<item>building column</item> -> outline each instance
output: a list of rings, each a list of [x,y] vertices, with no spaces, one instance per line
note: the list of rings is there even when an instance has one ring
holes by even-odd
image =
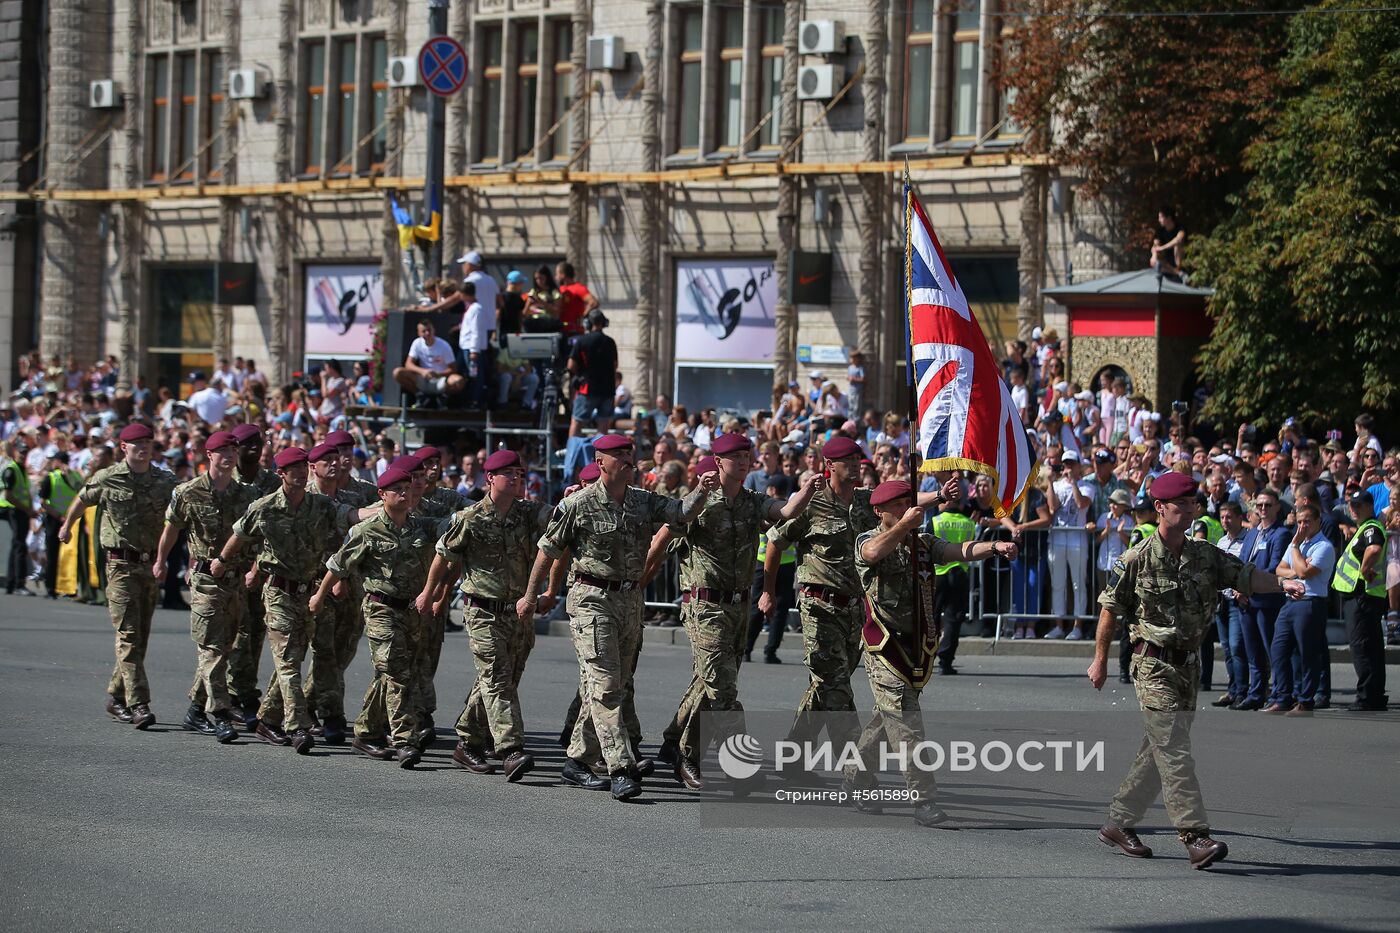
[[[241,200],[222,196],[219,201],[218,232],[218,258],[221,263],[234,261],[236,257]],[[221,54],[227,70],[237,69],[240,59],[240,0],[223,0],[219,12],[222,18],[223,40],[221,44]],[[238,126],[240,110],[237,106],[225,106],[223,126],[212,131],[222,133],[223,162],[219,167],[221,180],[228,185],[236,184]],[[213,325],[212,346],[216,360],[233,357],[233,307],[216,301],[212,311]],[[222,287],[216,282],[215,299]]]
[[[471,188],[444,188],[445,211],[444,222],[444,265],[472,248],[473,196]],[[450,99],[448,105],[448,129],[446,158],[448,175],[464,176],[469,172],[470,146],[468,135],[470,124],[470,87],[464,87],[462,91]],[[471,3],[467,0],[459,0],[451,8],[450,34],[468,50],[472,49],[471,36]]]
[[[660,287],[659,256],[662,215],[662,189],[660,183],[647,183],[641,187],[642,209],[639,242],[639,282],[637,306],[637,365],[635,395],[648,410],[653,406],[657,386],[656,367],[657,319]],[[644,52],[642,148],[643,152],[643,172],[655,172],[661,168],[661,60],[664,37],[664,11],[661,3],[654,0],[647,5],[647,46]]]
[[[567,234],[569,240],[567,253],[580,281],[588,282],[588,239],[589,189],[586,184],[574,182],[569,185]],[[571,17],[573,46],[571,57],[574,101],[582,100],[590,95],[586,65],[587,39],[590,20],[588,0],[574,0]],[[578,160],[574,167],[581,171],[586,170],[590,160],[587,153],[583,152],[587,139],[590,105],[584,104],[570,119],[571,151]]]
[[[383,231],[381,237],[381,273],[385,308],[391,308],[407,302],[409,284],[404,275],[404,256],[399,240],[399,232],[392,208],[392,193],[386,191],[383,197],[382,214]],[[410,89],[390,89],[385,118],[386,145],[385,176],[391,178],[402,177],[402,148],[404,128],[404,110]],[[397,3],[391,7],[389,25],[386,35],[386,51],[389,58],[404,56],[406,47],[407,4]],[[451,157],[454,134],[448,132],[448,152]],[[449,121],[455,109],[456,97],[449,104]],[[445,209],[442,235],[446,236],[447,214]],[[458,2],[458,8],[465,7],[465,2]]]
[[[291,284],[290,257],[295,230],[295,206],[290,196],[277,196],[274,200],[274,220],[272,242],[274,273],[269,306],[268,349],[268,377],[273,386],[284,383],[289,376],[288,355],[288,310]],[[279,183],[293,180],[292,156],[294,135],[292,116],[295,104],[298,7],[296,0],[278,0],[279,44],[279,61],[276,80],[276,172]]]
[[[859,225],[861,243],[859,260],[860,286],[857,296],[857,347],[865,356],[866,386],[881,386],[882,363],[876,350],[879,336],[882,285],[883,209],[889,190],[889,179],[883,174],[866,173],[860,176],[861,214]],[[862,157],[868,163],[883,159],[884,137],[884,100],[886,88],[887,10],[889,0],[868,0],[866,29],[863,36],[865,73],[862,80],[863,116]],[[859,421],[860,413],[851,412],[853,419]],[[867,398],[868,405],[877,399]]]
[[[775,276],[778,295],[775,311],[776,344],[774,358],[774,386],[784,386],[796,376],[797,311],[790,299],[790,258],[796,243],[796,228],[799,210],[797,177],[785,172],[779,176],[777,215],[779,247],[775,260]],[[780,148],[790,158],[797,154],[786,152],[796,141],[799,131],[799,103],[797,99],[798,29],[802,11],[801,0],[785,0],[784,11],[782,105],[780,131]]]
[[[1017,319],[1017,332],[1020,339],[1029,341],[1032,329],[1041,322],[1042,310],[1040,291],[1042,285],[1046,231],[1045,209],[1047,170],[1043,166],[1023,165],[1021,169],[1021,192],[1019,208],[1020,228],[1018,260],[1017,264],[1019,289]]]
[[[1085,194],[1082,189],[1077,188],[1073,204],[1073,235],[1071,284],[1090,281],[1130,269],[1127,246],[1127,221],[1122,200],[1114,191],[1103,191],[1092,197]]]

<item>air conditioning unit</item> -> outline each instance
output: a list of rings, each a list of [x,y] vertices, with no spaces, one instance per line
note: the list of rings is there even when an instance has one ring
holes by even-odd
[[[91,81],[89,87],[89,108],[94,109],[111,109],[120,106],[119,90],[115,82],[109,79]]]
[[[799,34],[799,53],[805,55],[845,54],[846,49],[844,22],[829,20],[807,20],[800,23]]]
[[[231,70],[228,74],[228,95],[230,99],[246,100],[261,99],[266,96],[270,82],[270,78],[266,71],[260,68],[254,67]]]
[[[626,58],[622,36],[591,35],[587,41],[586,66],[589,71],[606,70],[614,71],[626,70]]]
[[[800,100],[829,100],[836,94],[845,79],[844,69],[841,65],[827,64],[811,64],[800,66],[798,73],[798,91],[797,95]]]
[[[404,57],[393,57],[389,59],[387,67],[387,82],[390,87],[407,88],[419,86],[419,79],[417,58],[406,56]]]

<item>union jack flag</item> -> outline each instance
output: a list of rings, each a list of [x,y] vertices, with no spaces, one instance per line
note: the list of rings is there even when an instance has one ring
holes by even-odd
[[[1000,517],[1019,505],[1039,468],[1000,369],[912,186],[905,183],[907,335],[909,339],[909,378],[917,390],[916,449],[922,461],[920,471],[969,470],[992,477]]]

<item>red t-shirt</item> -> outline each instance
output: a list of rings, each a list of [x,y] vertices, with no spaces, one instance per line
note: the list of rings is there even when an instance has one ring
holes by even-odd
[[[565,334],[579,334],[583,332],[582,320],[587,306],[587,300],[591,294],[585,285],[575,282],[559,287],[561,295],[561,309],[560,318]]]

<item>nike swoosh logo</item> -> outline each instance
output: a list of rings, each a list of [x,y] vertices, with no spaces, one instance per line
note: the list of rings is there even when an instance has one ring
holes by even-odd
[[[807,285],[819,280],[822,276],[822,274],[814,274],[816,275],[804,276],[799,276],[798,280],[800,285]]]
[[[237,289],[249,280],[246,278],[243,279],[231,280],[223,280],[223,287],[225,291],[231,291]]]

